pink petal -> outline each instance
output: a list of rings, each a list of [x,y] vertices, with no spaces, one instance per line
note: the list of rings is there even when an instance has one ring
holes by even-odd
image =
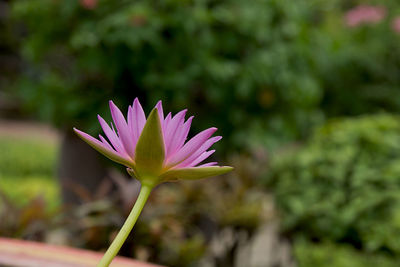
[[[99,135],[99,137],[101,141],[108,149],[113,150],[114,150],[112,147],[102,135]]]
[[[96,145],[102,147],[106,149],[108,149],[108,147],[100,141],[97,139],[86,133],[79,130],[75,128],[73,130],[81,137],[87,141],[88,143]],[[114,152],[115,154],[115,151]]]
[[[132,132],[134,145],[135,146],[139,138],[144,126],[146,122],[146,117],[142,107],[137,97],[135,99],[132,106],[128,112],[128,126]]]
[[[131,136],[130,135],[130,131],[124,117],[122,113],[115,104],[111,101],[109,103],[112,117],[118,132],[118,136],[119,136],[126,151],[131,158],[133,158],[134,157],[135,145]]]
[[[169,159],[168,158],[166,166],[174,166],[181,162],[187,158],[193,153],[197,151],[203,144],[217,129],[218,128],[212,127],[201,132],[191,139],[178,151]]]
[[[183,167],[193,167],[200,163],[206,159],[216,151],[214,150],[209,150],[211,151],[204,152],[197,158],[189,164],[186,166]]]
[[[163,112],[162,101],[160,101],[162,100],[158,101],[155,107],[156,108],[157,108],[158,113],[160,121],[162,128],[163,132],[164,130],[164,116]]]
[[[112,130],[102,117],[99,115],[98,114],[98,119],[103,130],[105,134],[109,140],[116,151],[124,155],[128,155],[127,154],[119,138],[115,132],[116,131]]]
[[[165,140],[166,134],[166,130],[171,121],[171,117],[172,115],[170,111],[166,117],[164,121],[164,124],[162,126],[162,131],[164,144],[165,150],[165,155],[167,155],[166,150],[166,138]]]
[[[208,162],[210,163],[203,164],[196,167],[194,168],[198,168],[205,167],[213,166],[217,165],[217,162]]]
[[[134,162],[130,159],[112,149],[111,149],[106,145],[97,139],[93,137],[88,134],[81,131],[75,128],[74,129],[75,133],[86,142],[95,149],[104,155],[112,160],[125,165],[126,166],[130,167],[134,167]]]
[[[133,138],[134,144],[136,144],[137,140],[138,139],[136,135],[137,135],[135,130],[133,126],[135,120],[133,116],[133,110],[132,106],[128,106],[127,118],[127,122],[128,128],[130,132],[131,137]]]
[[[166,150],[167,155],[171,148],[171,141],[177,138],[177,133],[178,135],[180,127],[184,122],[184,120],[187,110],[182,110],[172,118],[165,129],[165,136],[164,134]]]
[[[198,162],[195,164],[193,164],[193,162],[215,143],[222,139],[222,137],[221,136],[217,136],[209,139],[202,144],[199,149],[198,149],[192,154],[187,158],[185,160],[178,164],[179,167],[192,166],[196,165],[200,162]]]
[[[166,130],[171,120],[172,115],[170,111],[166,117],[164,121],[164,127]],[[165,134],[165,132],[163,129],[163,133]]]
[[[176,135],[176,137],[172,139],[170,145],[167,157],[172,155],[182,147],[187,138],[187,136],[189,132],[193,118],[193,116],[191,116],[183,125],[178,127],[178,132]]]

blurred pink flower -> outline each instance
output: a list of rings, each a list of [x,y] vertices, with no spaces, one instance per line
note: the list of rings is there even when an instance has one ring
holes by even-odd
[[[87,9],[94,9],[97,5],[98,0],[80,0],[80,2],[81,6]]]
[[[219,136],[211,137],[218,128],[214,127],[204,130],[186,142],[193,117],[185,120],[186,110],[182,110],[174,116],[170,113],[164,117],[161,100],[159,101],[147,119],[137,97],[128,109],[127,120],[115,104],[111,101],[109,102],[112,117],[114,124],[109,125],[102,117],[97,116],[106,138],[100,135],[98,139],[74,128],[75,132],[86,142],[105,156],[128,167],[128,171],[140,180],[146,176],[159,177],[159,182],[178,179],[195,179],[222,174],[233,169],[227,166],[216,166],[217,162],[201,163],[216,151],[208,149],[223,137]]]
[[[363,24],[375,24],[379,22],[386,17],[386,8],[382,6],[380,6],[360,5],[346,12],[345,19],[346,24],[350,27],[356,27]]]
[[[394,18],[392,22],[392,28],[396,33],[400,33],[400,16],[398,16]]]

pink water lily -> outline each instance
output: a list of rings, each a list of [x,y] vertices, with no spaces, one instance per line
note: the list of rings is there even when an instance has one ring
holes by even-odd
[[[191,125],[193,116],[185,120],[186,110],[182,110],[173,116],[170,112],[164,117],[161,100],[159,101],[147,119],[137,97],[128,109],[127,119],[113,102],[109,102],[112,117],[114,124],[108,124],[102,117],[97,116],[106,137],[99,135],[99,140],[81,131],[74,128],[75,132],[85,141],[94,148],[109,158],[128,167],[128,171],[140,180],[147,179],[150,175],[153,180],[157,178],[157,183],[164,181],[178,179],[196,179],[225,173],[233,168],[226,166],[216,166],[217,162],[201,163],[216,151],[208,150],[214,143],[220,140],[221,136],[212,136],[217,129],[213,127],[202,131],[186,142]]]
[[[128,109],[127,119],[112,101],[110,101],[110,109],[114,124],[108,124],[102,117],[98,116],[99,121],[106,137],[99,135],[99,140],[81,131],[74,128],[75,132],[86,142],[101,153],[112,160],[125,165],[128,169],[128,173],[140,180],[142,186],[136,202],[126,221],[99,263],[96,267],[108,267],[125,241],[137,220],[154,186],[162,182],[179,179],[197,179],[221,174],[231,171],[233,167],[225,166],[217,166],[216,162],[201,163],[216,151],[208,150],[214,143],[220,140],[220,136],[211,137],[217,129],[213,127],[202,131],[186,142],[193,117],[185,120],[186,110],[181,111],[174,116],[170,113],[164,117],[161,101],[159,101],[147,118],[137,98]]]
[[[385,18],[387,11],[385,7],[383,6],[360,5],[359,5],[352,9],[346,12],[345,19],[346,24],[350,27],[356,27],[365,24],[376,24],[383,20]]]

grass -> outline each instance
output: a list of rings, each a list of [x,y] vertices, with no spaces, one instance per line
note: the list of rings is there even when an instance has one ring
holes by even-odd
[[[43,197],[50,206],[58,205],[59,201],[59,192],[54,173],[55,173],[56,160],[58,151],[58,145],[53,142],[48,142],[44,139],[24,137],[0,137],[0,190],[8,197],[16,203],[22,205],[28,202],[35,197]]]

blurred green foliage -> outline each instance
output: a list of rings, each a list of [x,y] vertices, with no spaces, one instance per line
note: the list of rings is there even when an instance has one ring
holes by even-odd
[[[58,146],[53,142],[48,142],[45,140],[40,140],[33,138],[9,137],[0,137],[0,151],[5,152],[0,154],[0,176],[11,176],[22,177],[32,175],[38,175],[50,177],[54,176],[55,168],[57,160]]]
[[[196,115],[195,130],[206,127],[213,121],[227,140],[223,144],[232,149],[264,144],[271,149],[282,143],[307,136],[312,126],[321,123],[326,116],[360,114],[374,110],[400,111],[400,100],[399,36],[391,28],[391,21],[400,7],[397,1],[386,1],[388,13],[385,19],[380,23],[352,28],[346,26],[343,18],[346,11],[358,2],[311,0],[256,0],[130,1],[98,0],[87,6],[84,1],[18,0],[12,3],[12,17],[26,27],[21,39],[21,55],[27,66],[23,76],[16,86],[17,92],[31,110],[60,127],[83,124],[94,132],[98,130],[95,113],[108,114],[106,100],[113,99],[125,109],[137,95],[148,109],[159,99],[163,99],[167,110],[177,111],[186,107]]]
[[[282,213],[283,223],[286,231],[296,236],[302,236],[311,240],[317,240],[337,242],[346,242],[367,252],[384,251],[400,255],[400,242],[398,238],[400,231],[400,117],[382,114],[334,121],[317,130],[304,147],[275,156],[272,160],[270,170],[266,180],[269,189],[275,193],[277,203]]]
[[[294,254],[298,261],[298,267],[364,267],[368,266],[391,267],[398,266],[399,259],[383,254],[384,255],[379,255],[361,252],[348,245],[341,245],[329,243],[321,243],[313,244],[305,242],[297,242],[295,246]]]
[[[316,6],[309,1],[269,0],[240,1],[236,0],[213,1],[209,0],[183,1],[121,1],[101,0],[92,8],[85,7],[80,1],[19,0],[13,2],[13,16],[27,28],[21,42],[21,54],[29,67],[17,87],[25,103],[42,117],[62,127],[86,123],[85,127],[98,130],[94,113],[108,114],[106,100],[112,98],[125,109],[137,95],[149,109],[159,99],[163,99],[167,110],[178,110],[186,107],[197,115],[194,127],[198,129],[208,126],[212,120],[221,130],[221,134],[232,142],[223,142],[232,147],[243,147],[247,145],[257,145],[262,142],[272,146],[278,141],[290,140],[306,134],[308,128],[322,118],[317,107],[323,95],[320,83],[313,70],[310,46],[312,26],[315,22]]]
[[[400,15],[400,2],[395,0],[385,1],[374,0],[370,1],[357,1],[335,0],[323,4],[327,9],[320,13],[324,21],[312,36],[312,55],[316,74],[321,80],[324,96],[320,107],[330,116],[348,116],[374,112],[387,111],[398,113],[400,109],[400,92],[399,88],[400,78],[400,49],[398,45],[400,38],[400,34],[393,30],[393,20]],[[353,27],[344,24],[346,12],[358,5],[370,5],[383,8],[385,15],[381,22],[374,23],[368,23]]]
[[[61,202],[59,194],[59,189],[57,184],[54,180],[49,177],[37,176],[32,175],[30,176],[25,176],[24,178],[12,176],[0,176],[0,190],[12,201],[17,205],[22,205],[28,203],[34,199],[39,196],[42,197],[49,203],[48,208],[52,209],[60,205]]]
[[[54,142],[50,142],[46,139],[32,138],[33,137],[0,136],[0,235],[4,237],[14,237],[38,240],[43,240],[48,232],[52,221],[55,217],[54,212],[58,210],[61,202],[58,185],[54,177],[58,147]]]
[[[10,198],[0,190],[0,236],[5,237],[22,238],[34,240],[43,240],[48,232],[52,221],[55,216],[54,211],[50,211],[49,206],[53,206],[53,203],[49,203],[43,198],[39,196],[32,199],[28,202],[22,204],[14,199]]]
[[[0,191],[17,204],[26,204],[37,196],[41,196],[49,202],[51,207],[55,207],[60,203],[58,187],[54,177],[56,164],[58,147],[54,142],[34,138],[12,137],[1,136],[0,139],[0,166]]]

